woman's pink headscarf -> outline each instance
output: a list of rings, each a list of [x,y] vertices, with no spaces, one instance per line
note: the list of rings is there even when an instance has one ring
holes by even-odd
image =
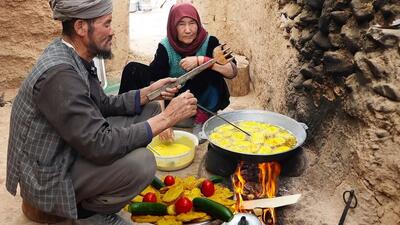
[[[194,55],[203,43],[207,36],[207,31],[203,27],[201,23],[199,15],[197,11],[193,5],[189,3],[179,3],[181,4],[176,4],[171,7],[169,14],[167,26],[167,35],[169,42],[176,52],[184,56]],[[191,18],[196,21],[198,26],[197,37],[190,45],[186,47],[182,47],[178,39],[177,29],[176,28],[178,23],[183,17],[187,17]]]

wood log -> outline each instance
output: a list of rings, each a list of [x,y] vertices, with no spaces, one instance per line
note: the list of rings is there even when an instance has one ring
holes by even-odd
[[[23,199],[22,206],[22,210],[24,214],[29,220],[39,223],[48,223],[52,224],[53,223],[57,223],[65,220],[67,219],[58,216],[52,215],[45,213],[34,207],[26,201],[24,200]]]
[[[235,59],[237,63],[237,66],[238,72],[236,77],[232,79],[225,79],[231,96],[235,97],[247,95],[249,93],[250,89],[250,82],[249,67],[249,63],[245,56],[235,55]]]

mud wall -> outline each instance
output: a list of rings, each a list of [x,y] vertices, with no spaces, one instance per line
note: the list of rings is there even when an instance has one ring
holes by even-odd
[[[281,112],[287,111],[285,104],[281,103],[285,101],[284,91],[286,87],[289,71],[295,70],[298,65],[296,56],[296,52],[290,45],[289,41],[282,38],[282,30],[280,27],[280,19],[278,15],[278,3],[275,1],[257,1],[245,0],[240,2],[232,1],[192,1],[198,8],[202,17],[203,22],[209,33],[219,38],[221,42],[225,42],[237,53],[245,56],[251,61],[250,68],[251,80],[260,103],[263,107],[267,107],[271,110]]]
[[[398,147],[400,143],[399,99],[400,93],[399,86],[400,62],[398,38],[370,27],[377,24],[390,25],[399,14],[399,1],[349,0],[334,0],[226,1],[192,1],[198,8],[208,31],[231,45],[235,51],[249,58],[252,83],[261,105],[266,109],[286,114],[309,125],[308,140],[304,148],[302,163],[304,171],[301,176],[281,179],[285,186],[283,194],[294,193],[303,193],[303,199],[295,206],[285,208],[280,219],[283,224],[337,224],[344,207],[342,196],[343,191],[354,189],[358,198],[358,208],[349,211],[345,224],[385,224],[396,225],[400,223],[400,195],[398,191],[400,187],[400,158]]]
[[[0,5],[0,41],[0,91],[7,88],[14,88],[18,87],[27,74],[39,55],[52,39],[61,34],[61,28],[60,24],[52,19],[52,13],[48,5],[48,1],[38,0],[1,0]],[[111,73],[114,71],[120,70],[127,60],[128,54],[128,0],[114,2],[114,12],[113,14],[115,35],[113,51],[115,57],[111,62],[107,62],[107,70]]]

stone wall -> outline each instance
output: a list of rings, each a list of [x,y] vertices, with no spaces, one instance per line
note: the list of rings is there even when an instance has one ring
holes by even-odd
[[[52,39],[61,34],[61,28],[60,24],[52,19],[52,14],[47,1],[39,0],[2,0],[0,3],[0,32],[0,91],[9,88],[14,88],[19,87],[20,83],[26,76],[39,55]],[[112,74],[115,71],[120,71],[127,61],[128,55],[128,0],[114,2],[113,25],[116,34],[113,45],[114,59],[107,63],[107,71]]]
[[[348,161],[336,164],[343,167],[351,165],[350,170],[353,174],[350,179],[346,170],[331,177],[348,182],[356,189],[363,200],[355,220],[359,224],[398,224],[400,220],[400,195],[397,190],[400,186],[400,181],[396,178],[400,177],[400,157],[398,153],[400,126],[400,82],[399,27],[389,27],[396,19],[400,19],[400,1],[344,0],[310,1],[281,1],[282,12],[285,18],[284,25],[290,41],[300,54],[299,58],[302,68],[298,74],[294,73],[293,85],[297,90],[293,96],[306,96],[306,98],[293,97],[289,102],[296,109],[302,109],[301,113],[293,112],[297,117],[310,122],[318,118],[316,122],[311,124],[313,130],[325,134],[320,136],[327,136],[342,142],[336,147],[343,147],[347,145],[349,149],[338,148],[336,152],[338,158]],[[336,123],[328,127],[327,123],[330,119]],[[380,25],[389,29],[376,28],[376,25]],[[327,109],[331,110],[324,114]]]

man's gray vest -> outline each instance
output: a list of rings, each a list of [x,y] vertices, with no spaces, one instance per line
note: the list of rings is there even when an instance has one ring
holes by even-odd
[[[33,92],[34,86],[41,75],[51,67],[61,64],[67,64],[72,66],[82,78],[87,85],[89,94],[89,88],[88,73],[79,57],[72,48],[68,47],[58,38],[53,41],[45,50],[33,68],[32,72],[29,74],[22,84],[12,106],[8,150],[6,187],[11,194],[16,195],[16,190],[18,183],[20,184],[21,196],[28,202],[42,211],[69,218],[77,218],[77,213],[74,190],[70,176],[68,172],[74,160],[75,155],[70,146],[68,146],[39,111],[33,100]]]

